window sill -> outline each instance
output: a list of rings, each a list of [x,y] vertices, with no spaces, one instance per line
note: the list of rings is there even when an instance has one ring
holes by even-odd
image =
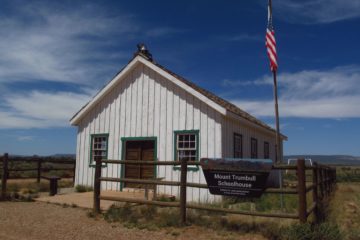
[[[199,167],[197,166],[193,166],[195,167],[189,167],[188,166],[187,171],[191,171],[195,172],[199,171]],[[181,167],[177,166],[175,166],[174,165],[173,170],[181,171]]]
[[[96,164],[92,163],[88,165],[90,166],[89,167],[95,168],[96,166]],[[103,163],[101,167],[103,168],[107,167],[107,163]]]

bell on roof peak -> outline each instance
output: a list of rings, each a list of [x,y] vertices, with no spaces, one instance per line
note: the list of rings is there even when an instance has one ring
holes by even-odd
[[[138,50],[137,50],[136,54],[141,55],[146,58],[150,61],[154,60],[152,59],[152,55],[149,51],[144,43],[140,43],[138,44],[137,45]]]

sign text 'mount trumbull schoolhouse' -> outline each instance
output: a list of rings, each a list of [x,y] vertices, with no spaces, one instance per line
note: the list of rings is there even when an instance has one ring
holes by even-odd
[[[240,175],[230,174],[224,174],[216,173],[213,178],[218,180],[218,186],[229,186],[247,188],[251,188],[253,184],[251,183],[247,183],[248,182],[256,182],[256,176],[254,175],[250,176],[246,175],[238,176]],[[239,181],[246,181],[246,183],[238,182]],[[230,180],[231,181],[226,181],[226,180]]]

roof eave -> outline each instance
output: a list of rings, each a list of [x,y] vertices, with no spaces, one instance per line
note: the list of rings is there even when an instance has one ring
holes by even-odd
[[[124,77],[128,71],[129,71],[136,66],[136,65],[142,57],[140,56],[136,56],[107,84],[104,87],[86,104],[70,119],[70,124],[74,126],[78,125],[82,117],[95,105],[102,99],[102,97],[112,90],[113,86],[115,86],[120,78]]]

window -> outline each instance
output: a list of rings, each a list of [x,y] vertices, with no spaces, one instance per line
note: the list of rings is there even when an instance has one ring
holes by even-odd
[[[234,148],[234,158],[241,158],[243,157],[242,144],[242,135],[235,133],[234,134],[233,138]]]
[[[181,161],[184,157],[187,161],[195,161],[197,158],[197,151],[196,147],[197,143],[196,134],[192,133],[187,133],[183,134],[177,134],[177,159],[175,159]]]
[[[257,139],[253,138],[251,138],[251,158],[257,158],[258,156],[258,144]]]
[[[92,135],[91,150],[91,164],[95,164],[95,158],[97,157],[101,157],[102,159],[106,159],[107,157],[108,139],[108,135],[104,134],[98,135],[97,133],[96,135]]]
[[[182,131],[175,131],[174,134],[174,148],[175,146],[174,159],[176,161],[182,161],[180,160],[184,159],[187,161],[198,161],[199,155],[199,131],[197,130],[186,130]],[[198,170],[198,166],[188,166],[188,170]],[[181,169],[177,166],[175,166],[174,169]]]
[[[265,159],[269,159],[270,157],[269,148],[270,150],[269,146],[269,143],[268,142],[264,142],[264,157]]]

